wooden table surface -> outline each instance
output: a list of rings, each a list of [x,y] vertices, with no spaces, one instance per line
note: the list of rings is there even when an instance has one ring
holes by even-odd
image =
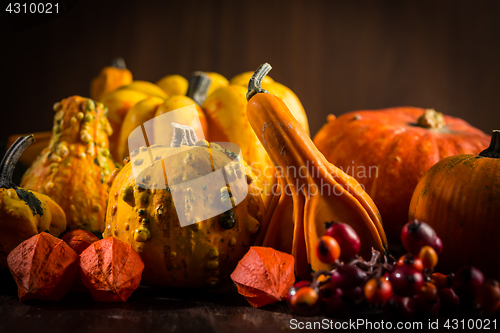
[[[326,319],[334,322],[347,322],[363,318],[373,323],[387,321],[378,309],[367,309],[363,311],[344,315],[339,318],[313,317],[304,317],[291,314],[284,302],[257,309],[250,307],[246,301],[234,291],[224,294],[217,294],[205,292],[139,287],[126,303],[104,303],[94,302],[89,294],[69,294],[60,302],[49,302],[33,300],[26,302],[21,302],[17,299],[16,288],[12,281],[1,282],[0,293],[0,332],[55,332],[90,332],[94,333],[107,332],[127,333],[132,332],[226,332],[236,333],[257,332],[261,333],[270,332],[297,331],[291,325],[291,320],[296,319],[298,323],[319,322]],[[463,311],[453,314],[448,318],[479,318],[475,312]],[[439,317],[440,329],[434,331],[449,331],[442,326],[448,317]],[[414,322],[421,321],[425,330],[427,327],[429,318],[416,318]],[[358,331],[366,331],[366,328],[360,327]]]

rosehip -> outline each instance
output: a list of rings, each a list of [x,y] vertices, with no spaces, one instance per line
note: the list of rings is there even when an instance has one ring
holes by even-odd
[[[342,300],[347,304],[356,305],[360,303],[364,300],[364,294],[362,285],[354,288],[345,290],[341,290],[342,296]]]
[[[438,296],[437,295],[437,287],[436,289],[436,296],[435,300],[426,300],[424,295],[420,294],[418,294],[414,296],[416,308],[417,312],[418,312],[422,314],[431,316],[435,316],[438,314],[440,307],[440,300]]]
[[[308,315],[312,314],[317,310],[319,303],[319,299],[318,290],[311,287],[309,281],[300,281],[290,288],[287,298],[287,302],[290,309],[295,313],[303,315]]]
[[[410,253],[400,257],[397,264],[398,266],[407,265],[408,265],[420,271],[422,271],[424,267],[422,262],[419,257],[415,257]]]
[[[392,284],[394,292],[401,296],[412,296],[418,292],[422,286],[424,281],[424,278],[421,272],[416,269],[412,267],[407,265],[397,266],[392,272],[390,276],[390,280]]]
[[[384,278],[372,278],[365,284],[364,289],[364,293],[366,300],[370,303],[384,303],[389,299],[392,294],[392,284]]]
[[[484,281],[484,276],[482,272],[474,267],[469,266],[462,268],[457,272],[452,280],[452,288],[459,297],[461,302],[466,303],[470,303],[475,297],[476,292],[483,283]]]
[[[432,246],[437,253],[437,255],[440,255],[443,249],[443,245],[442,241],[440,237],[436,237],[436,239],[433,246]]]
[[[316,250],[316,254],[319,260],[324,263],[328,264],[332,264],[340,257],[341,251],[339,244],[336,239],[330,236],[325,235],[320,238],[317,245]]]
[[[438,261],[438,256],[436,251],[430,246],[427,245],[422,247],[419,253],[419,257],[422,262],[424,268],[427,269],[432,269],[437,265]]]
[[[359,237],[353,228],[349,225],[344,223],[332,222],[328,222],[324,225],[327,228],[326,235],[330,236],[336,239],[340,246],[341,250],[340,259],[344,261],[350,259],[354,257],[360,252],[361,242]]]
[[[322,307],[323,313],[327,316],[331,316],[336,314],[342,310],[346,308],[347,304],[344,301],[341,294],[340,289],[337,290],[340,292],[336,292],[326,299],[323,300]]]
[[[476,301],[479,306],[483,310],[488,313],[494,313],[500,306],[500,285],[498,281],[491,279],[487,279],[481,286],[478,290],[476,296]]]
[[[393,294],[384,304],[383,309],[385,315],[391,318],[399,319],[401,317],[408,319],[412,318],[415,312],[415,302],[413,298],[409,297],[401,297],[397,295]]]
[[[353,265],[342,265],[332,272],[331,280],[334,285],[338,288],[344,290],[349,290],[357,287],[362,285],[366,278],[366,273],[359,268]]]
[[[451,285],[451,276],[449,275],[445,275],[441,273],[436,272],[431,275],[431,282],[436,285],[437,288],[440,289],[445,288],[449,288]]]
[[[433,247],[436,246],[436,240],[437,236],[435,231],[429,224],[415,220],[408,223],[403,227],[401,234],[401,239],[404,246],[407,251],[417,256],[419,252],[423,246],[428,245]]]
[[[456,309],[457,308],[458,308],[460,302],[459,298],[452,289],[448,288],[444,288],[442,289],[438,289],[438,293],[442,306],[441,305],[441,310],[447,311],[451,311]]]

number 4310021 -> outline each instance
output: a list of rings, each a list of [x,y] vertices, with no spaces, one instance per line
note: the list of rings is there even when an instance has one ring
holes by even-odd
[[[8,3],[5,11],[12,14],[30,14],[28,13],[35,14],[57,14],[59,11],[59,4],[57,3]]]

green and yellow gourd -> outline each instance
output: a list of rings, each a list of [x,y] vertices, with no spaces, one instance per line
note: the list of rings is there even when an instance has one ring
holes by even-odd
[[[106,179],[116,167],[110,155],[108,144],[108,136],[112,131],[106,116],[107,110],[101,103],[95,103],[93,100],[78,96],[71,96],[54,105],[55,116],[52,136],[48,147],[44,149],[24,175],[21,182],[22,187],[48,195],[61,206],[67,216],[68,229],[82,229],[92,232],[102,232],[104,228],[104,221],[108,190]]]
[[[24,149],[34,141],[33,134],[29,136],[18,138],[6,153],[0,165],[0,270],[5,270],[7,266],[6,256],[17,246],[25,240],[41,232],[48,232],[55,236],[59,236],[66,228],[66,216],[60,206],[49,197],[43,194],[17,187],[12,181],[12,177],[15,166]]]
[[[190,144],[186,132],[176,130],[174,134],[173,147],[154,145],[150,147],[143,147],[131,153],[131,160],[121,170],[110,177],[109,182],[111,186],[106,219],[106,226],[103,237],[113,236],[131,245],[140,255],[145,265],[141,283],[148,285],[196,288],[205,287],[216,287],[228,277],[256,238],[265,211],[260,194],[260,190],[255,184],[251,169],[241,160],[241,167],[233,167],[227,177],[242,180],[228,190],[224,187],[218,188],[215,183],[208,182],[202,191],[192,191],[182,207],[175,207],[173,199],[177,190],[171,190],[174,185],[190,181],[213,172],[239,158],[236,154],[204,140],[195,141],[192,135]],[[177,210],[184,211],[188,220],[196,219],[196,207],[191,207],[191,202],[204,202],[204,209],[209,210],[225,200],[232,200],[230,193],[243,190],[245,186],[249,191],[245,199],[231,209],[217,216],[184,227],[180,225]],[[166,165],[171,182],[167,184]],[[176,143],[184,140],[184,145],[180,146]]]

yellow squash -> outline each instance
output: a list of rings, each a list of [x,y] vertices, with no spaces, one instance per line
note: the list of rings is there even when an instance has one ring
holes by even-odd
[[[205,72],[206,76],[207,74],[211,81],[211,84],[207,93],[207,96],[209,96],[218,89],[229,85],[229,81],[222,75],[218,73],[212,72]]]
[[[158,107],[164,103],[163,99],[156,97],[149,97],[134,105],[133,107],[129,109],[122,124],[120,132],[120,136],[117,147],[116,161],[121,161],[129,155],[128,138],[130,134],[133,130],[154,117]]]
[[[371,246],[383,252],[387,249],[387,243],[379,212],[372,200],[357,181],[329,162],[325,158],[317,149],[303,128],[294,117],[282,100],[266,92],[259,84],[272,67],[265,63],[256,71],[249,84],[247,113],[249,121],[270,157],[277,166],[279,183],[282,187],[280,191],[276,191],[262,225],[262,230],[257,243],[285,251],[290,249],[296,260],[296,274],[303,279],[310,278],[310,270],[332,269],[318,260],[315,251],[318,239],[325,234],[325,222],[334,221],[347,223],[353,227],[361,238],[361,255],[369,257]]]
[[[208,140],[212,142],[231,142],[237,144],[240,148],[245,162],[249,164],[253,171],[256,177],[257,186],[263,190],[263,199],[267,208],[272,188],[275,182],[274,167],[272,162],[261,143],[249,124],[246,112],[247,103],[246,96],[247,89],[239,85],[231,85],[220,88],[207,97],[202,106],[206,114],[209,131]]]
[[[54,105],[55,115],[52,137],[48,147],[44,149],[24,175],[21,182],[22,187],[48,195],[61,206],[66,215],[69,229],[83,229],[93,232],[102,232],[103,228],[108,191],[105,181],[115,167],[108,148],[108,136],[112,131],[106,116],[106,108],[100,103],[96,103],[92,100],[78,96],[71,96]]]
[[[118,151],[118,142],[120,138],[120,133],[123,121],[128,111],[139,102],[149,97],[146,93],[129,89],[119,89],[108,94],[102,97],[101,102],[105,105],[108,110],[108,119],[112,129],[113,134],[110,136],[109,141],[110,150],[113,157],[117,160],[119,160]]]
[[[187,93],[188,85],[188,80],[180,75],[175,74],[173,75],[168,75],[162,78],[156,82],[156,85],[160,87],[168,96],[177,95],[184,95]]]
[[[55,236],[59,236],[66,228],[66,217],[63,211],[59,205],[46,195],[17,187],[12,181],[13,172],[19,157],[27,146],[34,142],[33,134],[28,136],[19,138],[12,144],[6,153],[0,165],[0,270],[4,270],[7,268],[6,257],[15,247],[25,240],[41,232],[48,232]]]

